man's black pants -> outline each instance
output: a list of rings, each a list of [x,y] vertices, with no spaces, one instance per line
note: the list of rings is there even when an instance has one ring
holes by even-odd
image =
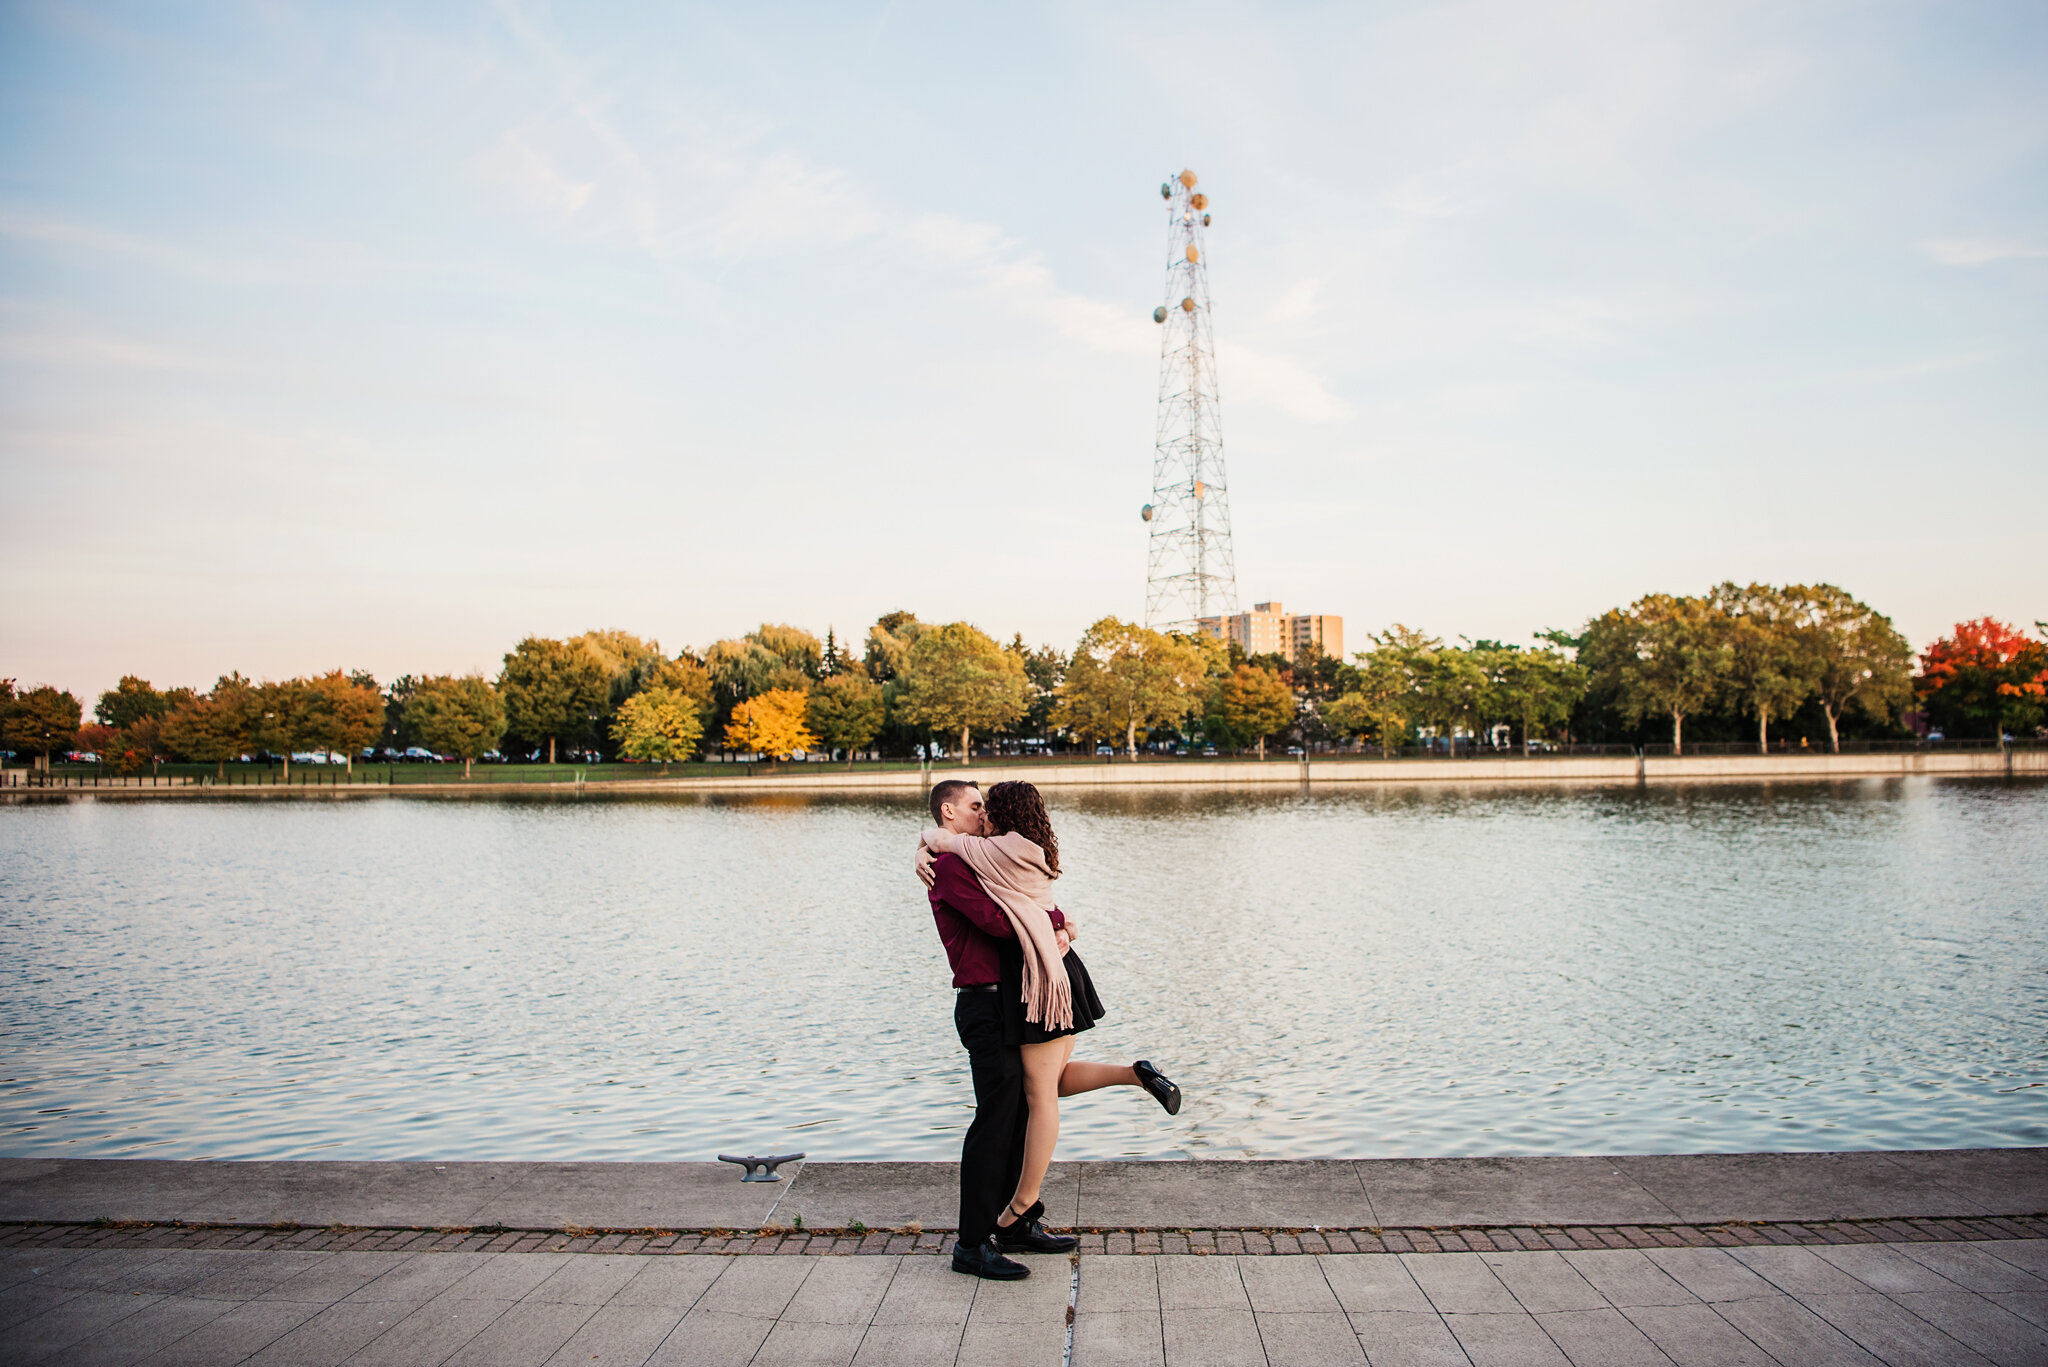
[[[1022,1171],[1026,1113],[1020,1050],[1003,1045],[1000,992],[968,990],[956,993],[956,1029],[968,1053],[976,1102],[976,1114],[967,1131],[962,1151],[959,1238],[971,1248],[984,1242],[995,1232],[998,1215],[1009,1205]]]

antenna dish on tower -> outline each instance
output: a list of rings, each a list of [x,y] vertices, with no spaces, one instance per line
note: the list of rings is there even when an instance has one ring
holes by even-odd
[[[1190,169],[1185,169],[1179,174],[1178,181],[1183,187],[1191,189],[1197,182],[1196,174]]]

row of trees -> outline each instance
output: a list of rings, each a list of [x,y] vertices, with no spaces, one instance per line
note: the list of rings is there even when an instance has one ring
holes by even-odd
[[[565,753],[671,764],[710,750],[782,757],[801,752],[905,754],[941,739],[964,759],[979,738],[1113,744],[1133,754],[1144,740],[1259,750],[1274,740],[1371,744],[1387,752],[1418,740],[1502,736],[1515,743],[1610,737],[1666,727],[1674,749],[1685,743],[1688,722],[1752,726],[1760,748],[1789,719],[1816,717],[1837,749],[1845,723],[1895,732],[1907,703],[1951,736],[2024,732],[2048,721],[2048,643],[1984,618],[1922,651],[1917,678],[1909,646],[1884,616],[1834,586],[1723,585],[1698,597],[1652,594],[1595,618],[1577,633],[1545,631],[1533,647],[1483,640],[1452,644],[1397,624],[1352,659],[1253,657],[1206,636],[1161,633],[1110,617],[1094,623],[1070,652],[997,641],[968,623],[932,624],[900,611],[877,620],[858,652],[779,623],[679,656],[623,631],[521,640],[495,677],[402,677],[387,687],[359,672],[258,683],[230,673],[204,694],[127,677],[100,698],[87,725],[72,694],[0,681],[0,735],[7,749],[44,757],[78,748],[129,771],[165,756],[220,765],[243,754],[324,752],[349,760],[366,750],[418,746],[469,762],[501,751],[556,760]]]

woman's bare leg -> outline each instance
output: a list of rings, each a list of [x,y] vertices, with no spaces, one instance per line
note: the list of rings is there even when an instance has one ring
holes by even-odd
[[[1008,1212],[1009,1219],[998,1219],[1006,1227],[1021,1212],[1037,1202],[1059,1137],[1059,1098],[1062,1093],[1061,1081],[1073,1047],[1073,1036],[1064,1036],[1054,1040],[1021,1046],[1028,1117],[1022,1169],[1016,1192]]]
[[[1059,1076],[1058,1094],[1063,1097],[1114,1086],[1141,1086],[1134,1067],[1082,1061],[1069,1061]]]

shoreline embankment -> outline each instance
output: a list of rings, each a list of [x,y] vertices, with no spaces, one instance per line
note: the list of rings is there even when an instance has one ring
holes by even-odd
[[[469,798],[526,795],[819,793],[921,795],[931,783],[957,775],[985,785],[1020,778],[1047,789],[1305,789],[1390,785],[1640,785],[1707,782],[1824,781],[1919,778],[2048,779],[2048,750],[2010,748],[2003,750],[1877,752],[1852,754],[1519,756],[1452,758],[1311,757],[1254,761],[1156,761],[1055,764],[991,761],[867,772],[817,765],[793,765],[774,772],[708,776],[578,780],[568,765],[561,781],[241,784],[113,780],[35,787],[20,787],[20,771],[11,771],[0,797],[330,799],[384,797]]]

